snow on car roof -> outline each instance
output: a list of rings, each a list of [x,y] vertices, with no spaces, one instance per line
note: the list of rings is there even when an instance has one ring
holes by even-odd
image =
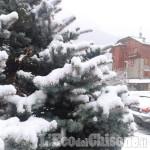
[[[138,107],[142,109],[150,108],[150,91],[130,91],[130,95],[133,96],[138,96],[139,98],[139,103]]]

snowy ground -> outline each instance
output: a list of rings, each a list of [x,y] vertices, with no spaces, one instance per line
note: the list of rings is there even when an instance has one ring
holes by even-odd
[[[130,142],[128,145],[126,143],[125,146],[121,149],[124,150],[150,150],[150,130],[147,130],[139,126],[137,126],[138,129],[135,133],[133,138],[132,136],[132,146]],[[131,139],[129,138],[127,138],[126,141],[131,141]]]
[[[136,96],[141,96],[150,97],[150,91],[130,91],[130,94]]]

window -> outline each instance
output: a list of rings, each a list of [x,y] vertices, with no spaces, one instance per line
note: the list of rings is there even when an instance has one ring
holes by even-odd
[[[147,70],[145,75],[147,75],[144,77],[148,77],[148,72]]]
[[[146,57],[144,60],[144,65],[146,65]]]
[[[128,66],[128,61],[125,61],[124,64],[125,68],[129,67]]]
[[[148,77],[150,78],[150,70],[148,73]]]
[[[144,65],[149,65],[150,64],[149,59],[145,58],[144,61]]]
[[[148,71],[144,71],[144,77],[150,77],[150,72]]]
[[[133,51],[133,53],[136,53],[136,47]]]
[[[148,65],[150,65],[150,57],[148,60]]]

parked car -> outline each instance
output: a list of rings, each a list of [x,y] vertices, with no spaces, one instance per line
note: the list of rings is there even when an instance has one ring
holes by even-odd
[[[145,128],[150,129],[150,97],[146,97],[142,96],[141,98],[141,96],[139,97],[140,103],[137,105],[130,105],[129,108],[134,117],[134,121],[139,125],[144,127]]]

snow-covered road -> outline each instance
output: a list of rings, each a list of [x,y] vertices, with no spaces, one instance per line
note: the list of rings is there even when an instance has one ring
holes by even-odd
[[[138,130],[135,132],[134,137],[133,136],[131,140],[131,138],[127,138],[126,143],[125,141],[125,146],[121,149],[124,150],[150,150],[150,130],[147,130],[139,126],[137,126]],[[128,145],[127,143],[128,141]]]

